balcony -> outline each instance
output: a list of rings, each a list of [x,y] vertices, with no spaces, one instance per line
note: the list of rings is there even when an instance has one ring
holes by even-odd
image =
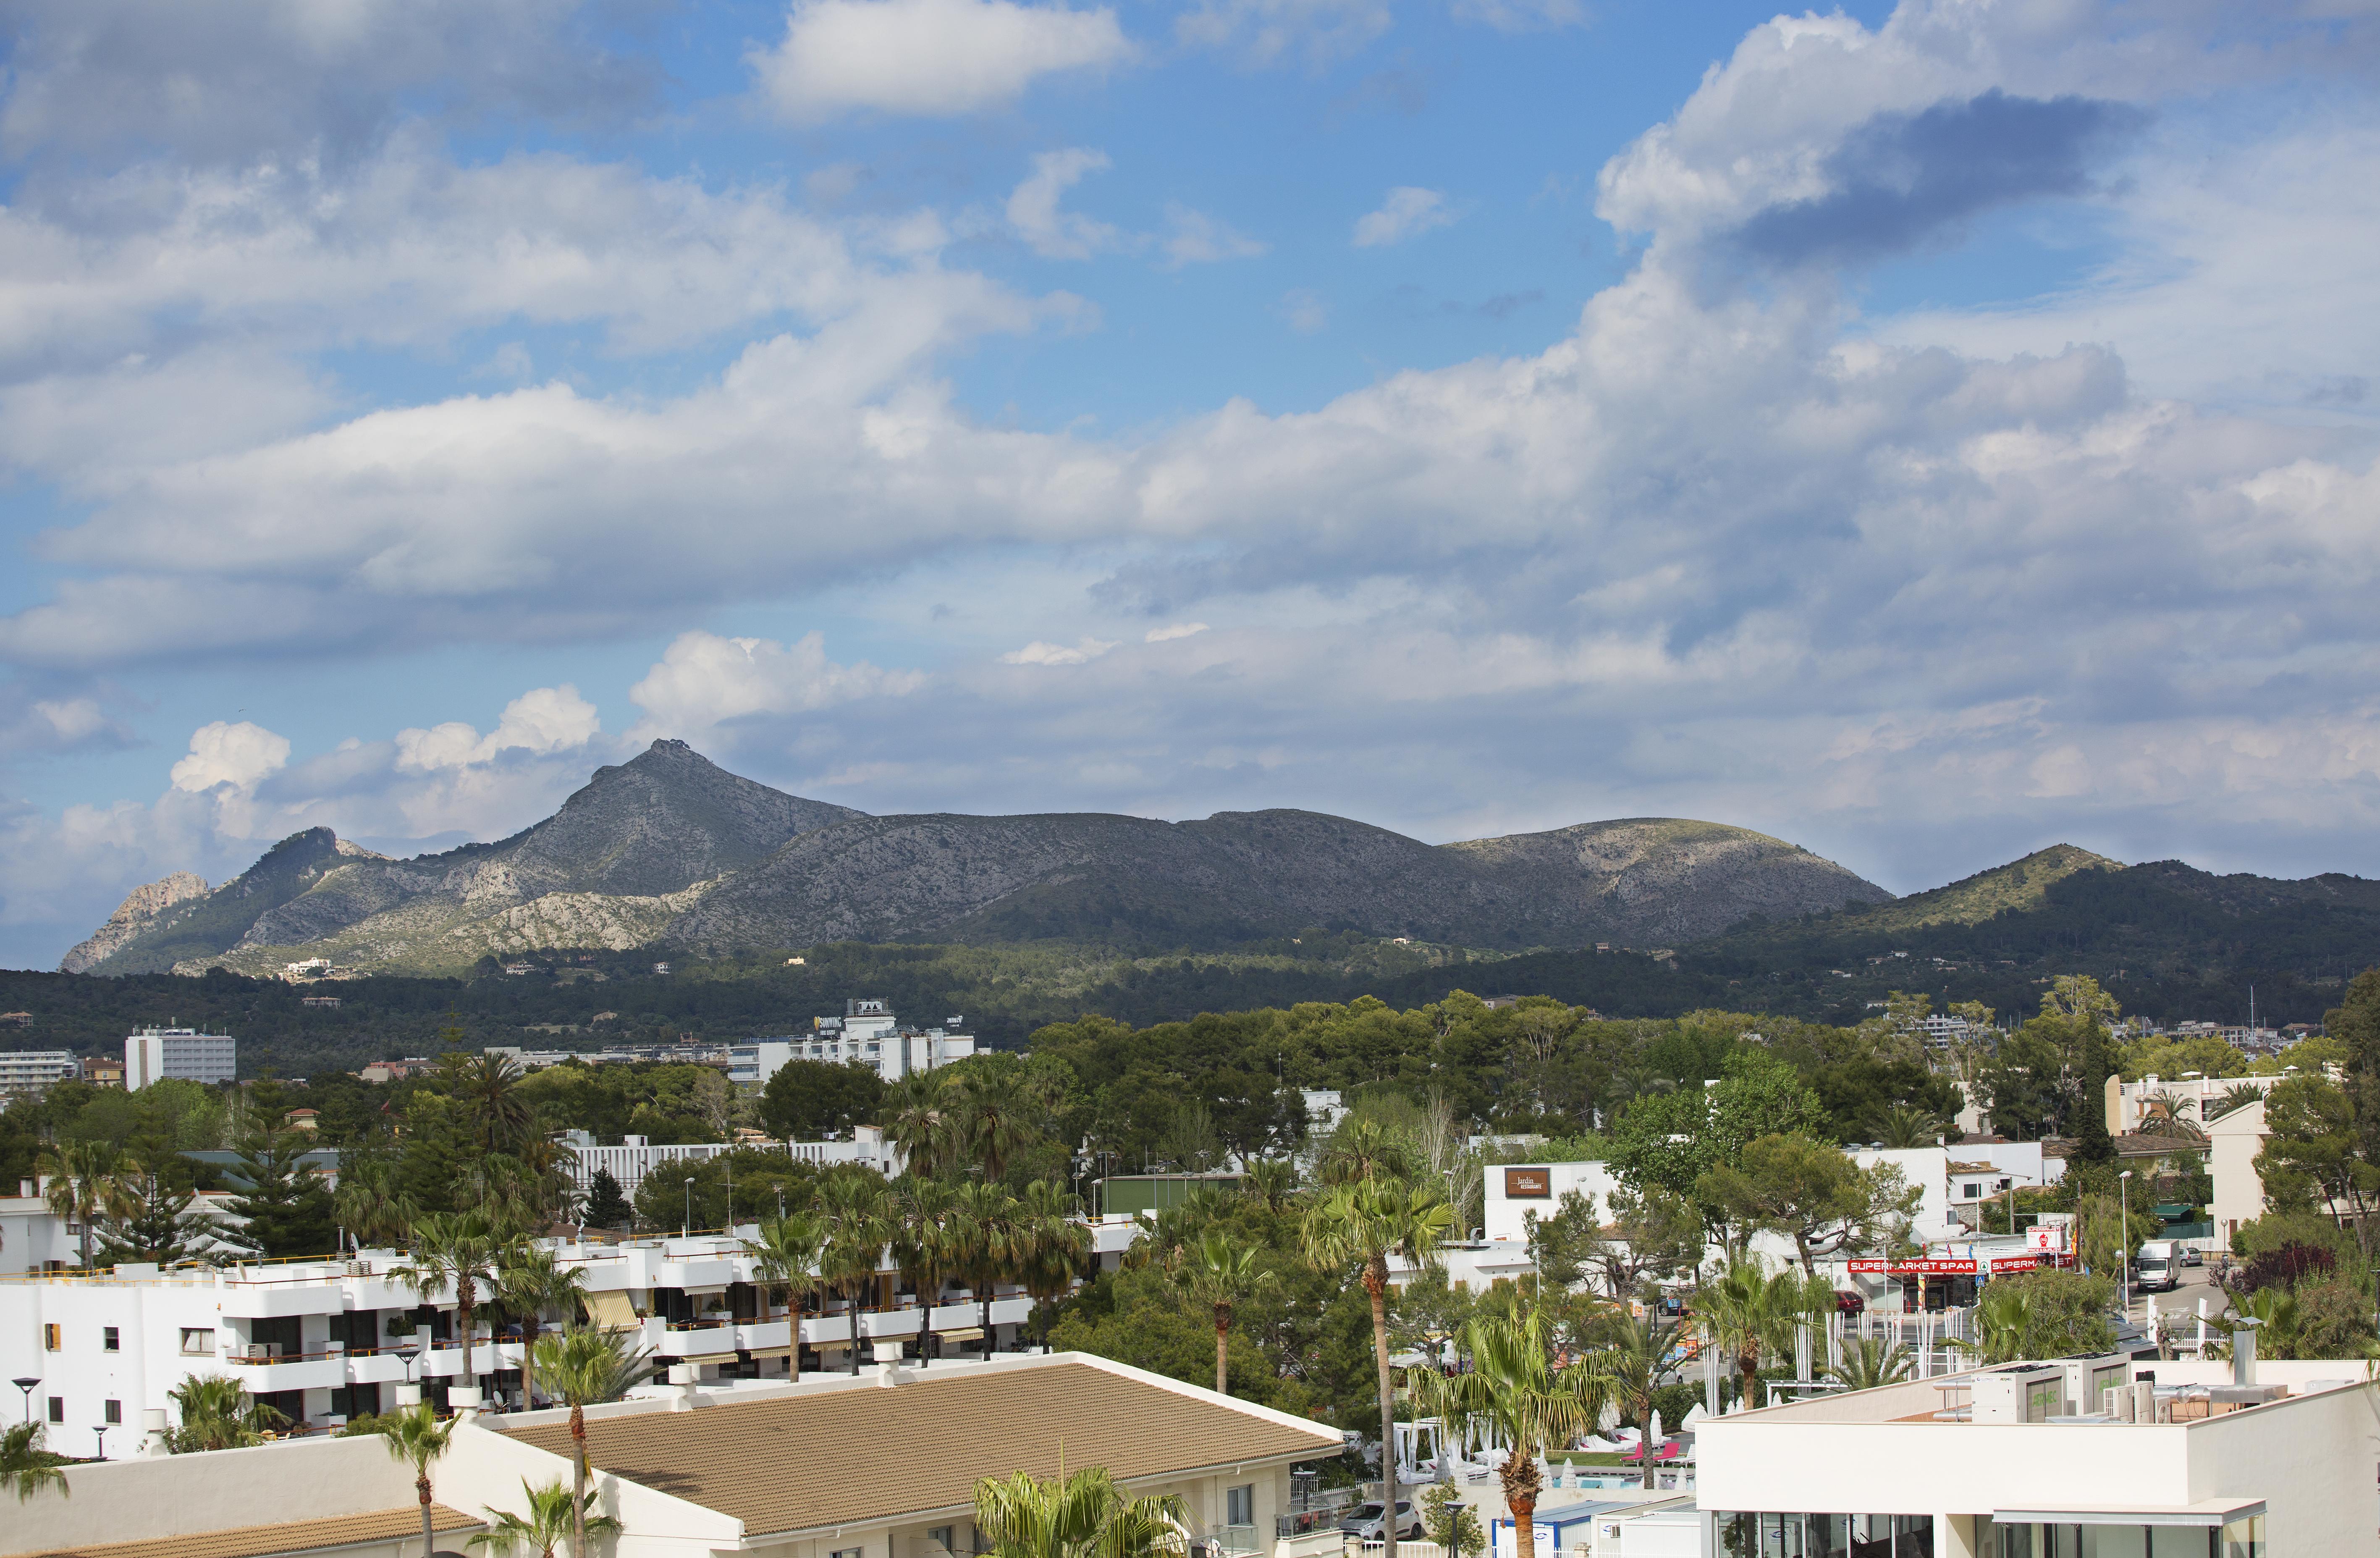
[[[280,1391],[336,1388],[348,1382],[348,1363],[344,1351],[273,1357],[254,1348],[240,1354],[227,1354],[224,1359],[225,1372],[238,1382],[251,1396]]]

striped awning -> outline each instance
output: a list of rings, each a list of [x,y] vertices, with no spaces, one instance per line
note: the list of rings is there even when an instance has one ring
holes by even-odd
[[[981,1340],[986,1333],[978,1326],[937,1331],[934,1334],[942,1341],[954,1342],[963,1342]]]
[[[756,1360],[792,1357],[796,1349],[789,1345],[780,1346],[749,1349],[743,1356]]]
[[[580,1296],[596,1326],[601,1329],[635,1329],[639,1323],[627,1292],[615,1290],[586,1293]]]

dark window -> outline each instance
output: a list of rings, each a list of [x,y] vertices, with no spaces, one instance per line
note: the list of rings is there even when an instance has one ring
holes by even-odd
[[[103,1349],[108,1352],[116,1352],[120,1350],[119,1327],[109,1326],[103,1329]]]
[[[115,1399],[107,1399],[103,1405],[103,1420],[110,1425],[119,1425],[122,1421],[121,1401]]]
[[[48,1401],[48,1420],[54,1424],[63,1424],[65,1420],[65,1406],[62,1396],[49,1396]]]

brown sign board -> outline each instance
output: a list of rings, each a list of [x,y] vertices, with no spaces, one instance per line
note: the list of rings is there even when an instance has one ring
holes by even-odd
[[[1504,1170],[1506,1197],[1512,1199],[1551,1198],[1550,1170],[1541,1167],[1516,1167]]]

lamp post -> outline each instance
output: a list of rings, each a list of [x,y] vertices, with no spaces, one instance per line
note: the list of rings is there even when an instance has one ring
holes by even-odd
[[[106,1459],[104,1453],[104,1435],[109,1425],[103,1423],[95,1426],[94,1430],[98,1446],[97,1453],[97,1459],[103,1462]]]
[[[2119,1173],[2119,1210],[2122,1243],[2120,1256],[2122,1273],[2122,1291],[2125,1315],[2130,1318],[2131,1290],[2131,1253],[2129,1239],[2129,1182],[2133,1176],[2132,1171],[2126,1170]]]
[[[30,1423],[30,1391],[41,1382],[40,1379],[35,1377],[18,1377],[11,1382],[19,1389],[23,1395],[25,1422]]]
[[[682,1236],[690,1236],[691,1207],[691,1192],[695,1182],[693,1176],[686,1176],[684,1182],[686,1189],[686,1209],[685,1221],[682,1226]]]

